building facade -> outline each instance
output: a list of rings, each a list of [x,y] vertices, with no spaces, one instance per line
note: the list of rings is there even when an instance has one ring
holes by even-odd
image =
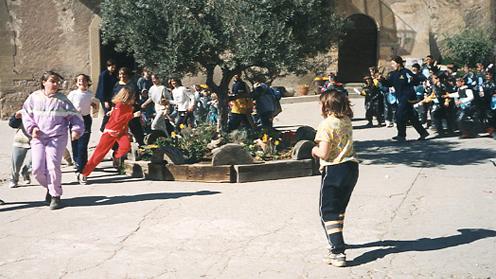
[[[100,35],[99,0],[5,0],[0,3],[0,117],[5,118],[19,108],[28,94],[40,86],[38,79],[45,70],[52,69],[59,72],[68,80],[80,72],[88,74],[93,78],[95,88],[98,75],[106,59],[116,55],[110,46],[102,46]],[[339,13],[354,22],[353,28],[344,39],[338,49],[331,54],[337,58],[328,68],[337,71],[344,81],[357,81],[369,65],[386,65],[389,57],[396,54],[406,57],[419,58],[429,54],[439,57],[443,36],[453,34],[465,28],[478,27],[494,28],[496,0],[471,0],[459,1],[437,0],[331,0]],[[299,84],[311,84],[314,73],[301,77],[289,77],[275,81],[274,83],[294,88]]]

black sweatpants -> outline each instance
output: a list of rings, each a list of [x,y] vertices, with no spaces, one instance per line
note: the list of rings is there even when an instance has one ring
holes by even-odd
[[[320,197],[320,202],[319,202],[321,222],[327,237],[331,252],[336,254],[345,252],[345,246],[342,232],[345,212],[353,190],[357,182],[359,174],[358,163],[350,161],[335,165],[325,166],[322,175]]]

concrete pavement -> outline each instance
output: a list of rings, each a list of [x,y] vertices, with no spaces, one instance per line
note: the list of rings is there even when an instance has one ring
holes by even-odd
[[[361,163],[359,180],[349,206],[345,223],[345,238],[350,247],[347,251],[350,268],[335,268],[321,262],[327,247],[318,214],[319,176],[239,184],[219,184],[149,181],[116,175],[107,160],[90,178],[91,185],[81,186],[76,184],[72,168],[64,166],[64,200],[67,207],[52,212],[42,202],[45,192],[41,187],[34,185],[12,189],[0,186],[0,198],[9,203],[0,207],[0,278],[348,278],[488,278],[496,276],[496,168],[490,160],[496,158],[496,141],[489,138],[465,139],[449,138],[399,144],[389,140],[396,130],[389,128],[364,128],[362,99],[354,99],[356,116],[354,136]],[[317,102],[285,104],[275,123],[280,126],[303,125],[316,126],[321,120]],[[7,179],[10,166],[10,144],[14,131],[1,121],[0,178]],[[417,138],[412,128],[408,128],[408,139]],[[96,142],[98,133],[94,132],[92,143]]]

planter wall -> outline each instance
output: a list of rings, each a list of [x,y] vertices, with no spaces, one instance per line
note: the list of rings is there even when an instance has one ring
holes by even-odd
[[[274,161],[245,165],[239,165],[213,166],[209,164],[174,165],[162,163],[152,163],[148,161],[137,161],[125,160],[125,174],[132,177],[142,177],[152,180],[176,181],[212,182],[223,183],[248,182],[268,180],[290,178],[308,176],[318,174],[318,164],[312,159],[307,159],[303,160],[284,160]]]

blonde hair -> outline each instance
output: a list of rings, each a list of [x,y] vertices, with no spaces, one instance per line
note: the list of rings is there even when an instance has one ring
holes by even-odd
[[[134,103],[135,99],[135,96],[133,91],[130,87],[126,86],[123,86],[119,91],[112,99],[112,103],[116,104],[119,103],[130,104]]]

